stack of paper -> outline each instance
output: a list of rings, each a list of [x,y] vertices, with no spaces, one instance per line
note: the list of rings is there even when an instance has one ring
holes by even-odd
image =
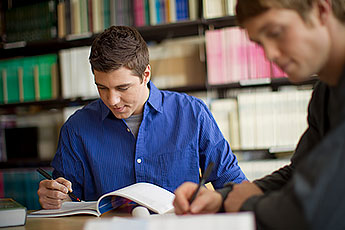
[[[178,229],[199,230],[222,230],[226,229],[231,230],[255,230],[255,221],[254,214],[250,212],[242,212],[244,213],[226,214],[218,214],[196,215],[174,216],[176,215],[154,215],[148,218],[127,218],[115,217],[111,219],[102,219],[92,220],[86,223],[84,230],[92,230],[97,229],[108,230],[112,229],[131,230],[174,230]]]

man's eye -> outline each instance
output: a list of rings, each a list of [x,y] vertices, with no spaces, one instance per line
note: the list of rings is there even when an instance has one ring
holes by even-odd
[[[122,87],[117,89],[121,90],[119,91],[125,91],[129,89],[129,87]]]
[[[282,33],[282,29],[275,29],[267,33],[267,36],[271,38],[278,38]]]

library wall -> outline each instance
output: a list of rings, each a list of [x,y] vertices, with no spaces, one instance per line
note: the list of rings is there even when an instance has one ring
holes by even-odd
[[[148,43],[152,70],[152,82],[160,89],[184,92],[202,99],[210,109],[224,136],[229,142],[249,179],[254,179],[272,171],[276,167],[287,162],[300,136],[306,127],[307,106],[314,82],[292,87],[283,71],[265,58],[262,48],[249,41],[244,31],[235,26],[234,7],[237,0],[45,0],[7,1],[1,0],[0,6],[0,195],[18,198],[25,206],[36,209],[37,205],[15,193],[16,187],[12,183],[16,180],[34,183],[40,180],[34,170],[37,166],[48,167],[55,153],[60,127],[67,118],[78,109],[98,97],[97,91],[88,58],[92,41],[102,31],[112,25],[128,25],[136,27]],[[37,187],[28,187],[30,196],[36,197]],[[24,174],[32,175],[32,178],[24,178]]]

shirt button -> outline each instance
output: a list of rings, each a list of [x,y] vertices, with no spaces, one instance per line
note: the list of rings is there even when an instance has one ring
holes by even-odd
[[[138,165],[139,164],[143,161],[139,158],[137,160]]]
[[[127,128],[127,131],[130,132],[130,130],[131,129]]]

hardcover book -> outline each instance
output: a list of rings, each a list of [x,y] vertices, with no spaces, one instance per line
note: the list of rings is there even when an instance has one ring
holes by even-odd
[[[14,200],[10,198],[0,198],[0,227],[5,227],[16,226],[25,225],[26,221],[27,212],[26,207],[23,206]]]
[[[102,195],[97,201],[79,202],[63,202],[61,209],[44,210],[40,210],[29,214],[28,217],[53,217],[66,216],[80,214],[87,214],[97,216],[117,208],[129,212],[138,205],[145,207],[154,213],[161,214],[171,213],[174,211],[173,204],[174,194],[156,185],[148,183],[137,183]]]

